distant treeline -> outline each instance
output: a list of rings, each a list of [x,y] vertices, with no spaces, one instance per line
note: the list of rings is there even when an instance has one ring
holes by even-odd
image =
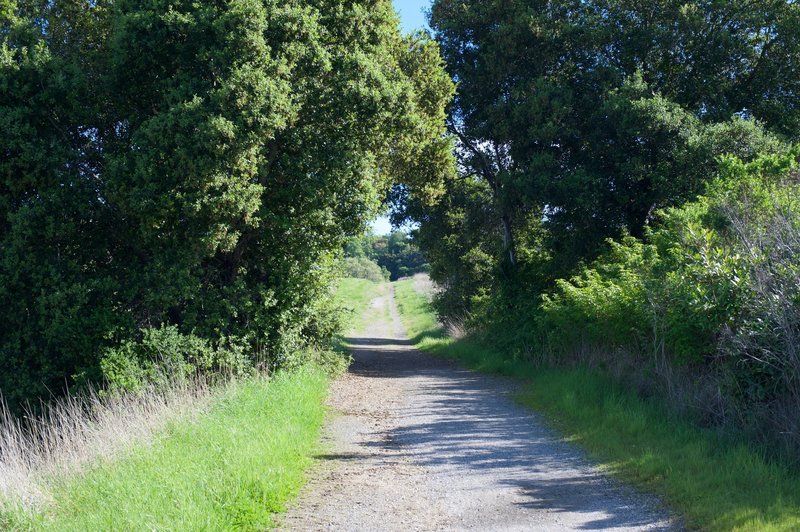
[[[705,2],[606,0],[434,0],[429,21],[458,90],[447,121],[458,148],[459,171],[433,199],[409,197],[410,188],[395,188],[395,222],[414,221],[420,225],[415,240],[431,263],[431,275],[440,287],[435,304],[444,320],[462,320],[474,335],[483,335],[513,357],[523,357],[539,364],[584,364],[614,372],[646,395],[658,395],[703,424],[748,434],[772,450],[800,459],[800,210],[797,142],[800,126],[800,4],[787,0]]]
[[[345,264],[346,274],[353,277],[377,280],[385,279],[393,281],[419,273],[427,272],[430,268],[424,257],[407,233],[400,231],[395,231],[388,235],[380,236],[368,234],[358,237],[351,238],[345,245]]]
[[[451,143],[445,136],[444,110],[452,96],[453,84],[443,69],[437,45],[423,35],[403,36],[390,0],[321,1],[235,0],[223,2],[176,0],[0,0],[0,393],[14,405],[94,381],[135,389],[165,370],[245,372],[259,365],[272,367],[296,364],[308,347],[322,346],[337,328],[337,313],[329,300],[331,278],[338,273],[338,259],[347,238],[362,232],[395,182],[438,182],[453,169]]]

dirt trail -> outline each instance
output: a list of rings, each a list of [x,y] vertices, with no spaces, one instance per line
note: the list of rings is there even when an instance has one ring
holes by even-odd
[[[665,514],[656,501],[605,477],[572,446],[561,441],[533,414],[510,400],[513,382],[477,374],[414,350],[403,334],[391,294],[373,301],[362,337],[351,339],[354,362],[348,375],[334,383],[329,402],[332,412],[324,433],[326,452],[302,495],[283,520],[286,530],[602,530],[670,530],[678,528]]]

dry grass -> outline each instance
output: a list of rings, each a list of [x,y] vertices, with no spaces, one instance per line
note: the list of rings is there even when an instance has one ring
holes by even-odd
[[[432,303],[434,298],[441,290],[427,273],[420,273],[412,276],[413,288],[417,293],[425,297],[428,303]],[[465,337],[467,333],[465,323],[466,317],[457,317],[451,316],[443,325],[449,337],[457,340]]]
[[[152,442],[157,433],[171,422],[198,415],[208,405],[212,390],[207,382],[200,378],[176,383],[158,390],[152,389],[142,393],[107,396],[94,392],[75,397],[68,397],[44,406],[41,415],[14,417],[5,405],[0,406],[0,511],[25,512],[36,511],[51,502],[51,487],[65,480],[71,479],[93,465],[117,457],[133,447]]]
[[[431,279],[429,275],[425,273],[420,273],[412,276],[414,289],[420,294],[424,295],[430,302],[439,289]]]

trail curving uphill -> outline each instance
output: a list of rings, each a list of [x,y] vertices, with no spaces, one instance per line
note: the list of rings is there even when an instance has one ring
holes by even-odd
[[[671,530],[679,528],[653,499],[604,476],[572,446],[559,440],[536,415],[512,402],[513,381],[480,375],[413,349],[401,330],[392,294],[373,300],[363,337],[351,339],[354,363],[348,374],[333,385],[329,402],[332,412],[324,433],[326,451],[299,500],[284,518],[283,527],[292,530],[353,530],[361,531],[462,530]]]

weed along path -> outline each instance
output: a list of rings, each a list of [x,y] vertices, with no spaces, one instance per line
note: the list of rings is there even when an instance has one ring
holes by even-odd
[[[329,402],[332,412],[324,433],[324,452],[303,493],[283,519],[283,528],[291,530],[608,530],[671,530],[677,528],[656,501],[604,476],[570,445],[559,440],[534,414],[515,404],[510,397],[514,382],[476,374],[413,349],[401,329],[391,293],[373,301],[367,317],[365,334],[351,340],[354,362],[348,374],[333,385]]]

